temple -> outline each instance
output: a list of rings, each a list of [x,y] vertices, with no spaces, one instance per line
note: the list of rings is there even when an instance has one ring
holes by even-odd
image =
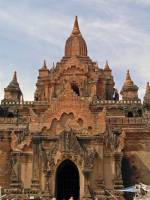
[[[114,78],[112,74],[112,70],[108,62],[103,67],[99,67],[97,62],[93,61],[89,56],[86,42],[80,30],[77,17],[75,18],[73,29],[65,44],[64,55],[61,60],[51,67],[48,67],[45,60],[39,70],[33,101],[24,101],[22,92],[19,85],[15,71],[12,80],[4,90],[4,96],[1,102],[0,109],[0,184],[3,194],[6,194],[6,199],[18,198],[19,199],[27,199],[32,196],[36,199],[48,199],[55,198],[58,200],[68,200],[71,196],[75,200],[114,199],[108,191],[110,191],[120,200],[124,199],[129,200],[133,199],[133,195],[120,193],[116,190],[139,183],[150,184],[150,87],[148,82],[147,85],[143,103],[138,96],[138,86],[134,83],[128,69],[120,94],[115,86]]]

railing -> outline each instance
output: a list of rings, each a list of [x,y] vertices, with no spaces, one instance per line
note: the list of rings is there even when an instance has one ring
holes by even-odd
[[[0,123],[4,123],[11,124],[17,123],[17,118],[10,118],[0,117]]]
[[[119,101],[111,100],[95,100],[94,104],[95,103],[100,104],[115,104],[119,105],[126,104],[141,104],[141,102],[139,99],[138,101],[132,100],[117,100]]]
[[[146,124],[147,120],[139,117],[140,118],[136,117],[138,118],[130,118],[124,117],[120,118],[122,117],[118,118],[117,117],[115,118],[109,118],[107,119],[108,123],[113,124],[119,125],[120,123],[120,125],[123,124],[140,124],[138,125],[142,124]]]
[[[139,99],[138,101],[132,100],[117,100],[119,101],[111,100],[95,100],[94,103],[97,104],[104,105],[108,104],[109,105],[120,105],[124,104],[125,105],[130,104],[128,105],[133,104],[141,104],[141,102]],[[19,101],[21,102],[17,101],[19,102],[13,101],[1,101],[1,105],[9,105],[7,106],[11,105],[9,106],[14,105],[47,105],[49,104],[48,101]],[[83,100],[86,98],[82,97],[81,96],[81,100]]]
[[[2,101],[1,104],[2,105],[10,106],[17,105],[27,105],[25,106],[30,105],[48,105],[48,102],[46,101],[24,101],[20,102],[12,101],[4,101],[6,102]]]

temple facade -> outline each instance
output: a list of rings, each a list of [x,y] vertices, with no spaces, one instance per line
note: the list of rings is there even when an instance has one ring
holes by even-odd
[[[133,81],[128,70],[119,96],[119,91],[115,88],[115,83],[111,68],[106,60],[105,67],[101,67],[89,57],[86,43],[80,31],[77,18],[76,16],[74,23],[73,29],[65,44],[65,49],[63,58],[49,69],[45,61],[39,71],[33,101],[24,101],[22,92],[19,85],[15,71],[12,80],[4,90],[4,96],[0,106],[0,186],[2,186],[2,192],[7,195],[7,199],[15,197],[19,199],[27,199],[32,195],[36,199],[48,199],[55,198],[58,200],[67,200],[72,196],[74,200],[91,199],[115,199],[110,194],[114,194],[119,200],[124,199],[130,200],[133,198],[131,194],[124,194],[116,190],[133,185],[141,182],[150,185],[150,87],[148,82],[147,84],[143,103],[138,96],[138,88]]]

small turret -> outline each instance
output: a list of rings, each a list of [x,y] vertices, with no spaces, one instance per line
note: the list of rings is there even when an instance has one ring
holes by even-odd
[[[20,101],[22,96],[22,94],[21,90],[19,86],[19,84],[17,80],[17,75],[16,70],[13,75],[13,76],[12,80],[6,88],[4,88],[4,100],[2,101]]]
[[[150,87],[149,82],[147,82],[146,89],[144,97],[144,101],[143,102],[144,108],[150,109]]]
[[[104,95],[106,100],[111,100],[113,99],[114,89],[114,84],[115,84],[113,79],[112,72],[112,71],[109,65],[107,60],[106,59],[106,63],[103,70],[104,75],[105,79],[104,84],[105,95]]]
[[[42,67],[42,69],[47,69],[46,63],[45,59]]]
[[[107,76],[111,76],[111,71],[112,71],[109,66],[108,61],[106,59],[106,63],[104,67],[104,74]]]
[[[124,84],[121,90],[120,94],[122,95],[122,99],[125,100],[139,100],[138,95],[138,88],[134,83],[132,80],[128,69],[126,76],[126,80],[125,78]]]
[[[150,98],[150,87],[149,82],[147,82],[145,94],[144,98]]]
[[[39,70],[39,77],[44,77],[49,75],[49,69],[47,67],[45,59],[42,66]]]

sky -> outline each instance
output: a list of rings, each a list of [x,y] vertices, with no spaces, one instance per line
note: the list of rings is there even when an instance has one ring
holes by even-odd
[[[0,0],[0,99],[3,99],[4,93],[4,88],[8,85],[12,78],[13,73],[16,69],[19,84],[24,96],[24,100],[33,100],[38,73],[38,69],[42,66],[44,58],[45,59],[48,67],[51,68],[53,62],[56,63],[63,57],[65,42],[71,33],[75,16],[77,15],[81,32],[87,44],[89,57],[94,61],[97,61],[100,68],[103,68],[107,59],[111,68],[117,88],[120,91],[124,81],[126,72],[129,68],[132,79],[139,88],[139,94],[140,98],[143,98],[145,90],[146,82],[150,80],[150,0]]]

